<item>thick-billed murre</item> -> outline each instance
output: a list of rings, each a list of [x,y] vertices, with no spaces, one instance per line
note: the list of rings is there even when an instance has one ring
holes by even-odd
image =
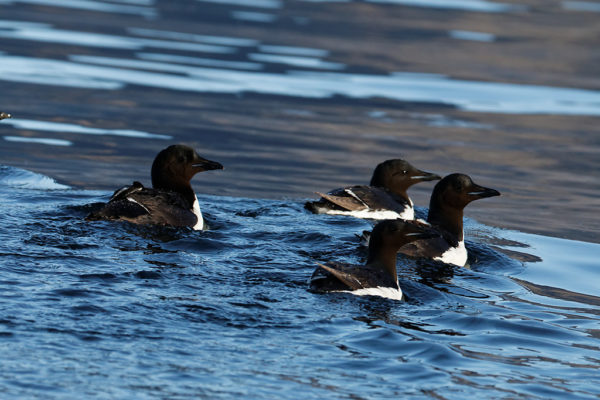
[[[209,170],[224,169],[220,163],[202,158],[190,147],[183,145],[172,145],[158,153],[152,165],[151,174],[153,188],[146,188],[139,182],[135,182],[130,186],[126,186],[115,191],[108,203],[101,209],[88,215],[86,220],[123,220],[139,224],[153,224],[191,227],[196,230],[203,229],[204,223],[197,198],[189,182],[196,173]]]
[[[498,191],[478,185],[468,175],[455,173],[445,177],[436,184],[431,195],[427,221],[435,231],[439,233],[439,237],[412,242],[402,247],[399,252],[414,257],[420,257],[432,259],[460,266],[464,266],[467,262],[467,253],[464,243],[463,220],[463,209],[474,200],[501,195]]]
[[[326,194],[317,192],[321,199],[317,201],[305,203],[305,208],[315,213],[339,215],[351,215],[359,218],[376,219],[390,219],[399,218],[409,220],[414,219],[414,212],[413,203],[406,192],[409,187],[420,182],[440,179],[439,175],[419,170],[403,159],[392,159],[381,163],[375,168],[369,186],[363,185],[356,185],[333,190]]]
[[[396,258],[398,251],[402,246],[419,239],[435,238],[439,235],[424,224],[398,219],[381,221],[374,227],[370,241],[367,263],[363,266],[336,262],[329,262],[325,264],[320,264],[313,273],[310,280],[310,289],[315,292],[349,291],[357,295],[376,295],[401,300],[404,295],[398,283],[396,265]]]

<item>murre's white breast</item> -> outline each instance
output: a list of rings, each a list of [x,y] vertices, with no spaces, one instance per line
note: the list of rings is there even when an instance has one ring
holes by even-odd
[[[348,293],[359,296],[378,296],[394,300],[403,300],[403,293],[400,288],[384,287],[376,287],[374,288],[369,288],[359,289],[352,291],[341,291]]]
[[[448,264],[453,264],[459,266],[464,266],[467,262],[467,252],[464,243],[464,241],[460,241],[457,247],[451,247],[447,250],[440,256],[433,259],[436,260],[441,261]]]
[[[192,211],[196,216],[198,220],[196,224],[193,227],[194,230],[202,230],[204,226],[203,219],[198,200],[196,195],[194,195],[194,201],[192,209]]]

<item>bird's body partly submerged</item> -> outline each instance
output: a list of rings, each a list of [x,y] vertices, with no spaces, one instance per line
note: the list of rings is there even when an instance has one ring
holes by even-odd
[[[399,218],[409,220],[414,219],[414,212],[413,203],[406,192],[409,187],[419,182],[441,179],[438,175],[419,170],[406,161],[399,159],[385,161],[377,166],[373,174],[370,185],[356,185],[333,190],[326,194],[316,192],[322,199],[306,203],[305,208],[317,214],[348,215],[359,218],[383,220]]]
[[[468,254],[464,242],[463,219],[463,213],[465,206],[474,200],[501,195],[498,191],[475,184],[469,176],[462,174],[450,174],[437,183],[431,196],[427,222],[439,235],[438,237],[413,242],[404,246],[400,249],[401,253],[414,257],[431,259],[454,265],[463,266],[467,263]]]
[[[118,189],[107,203],[99,210],[88,215],[87,220],[121,220],[139,224],[147,224],[181,226],[186,226],[198,230],[204,229],[204,222],[197,198],[191,186],[190,181],[195,174],[199,172],[223,168],[221,164],[201,157],[190,147],[181,145],[172,145],[158,153],[152,165],[152,188],[146,188],[139,182],[135,182],[131,185]]]
[[[0,120],[11,118],[11,115],[7,113],[1,112],[0,113]]]
[[[400,300],[404,297],[398,282],[396,267],[396,256],[398,251],[402,246],[415,240],[433,238],[438,234],[432,232],[422,224],[418,224],[414,222],[396,219],[381,221],[374,227],[369,246],[369,255],[366,265],[357,265],[334,262],[329,262],[325,264],[319,264],[310,279],[310,287],[312,291],[321,293],[328,292],[350,292],[356,295],[375,295]]]

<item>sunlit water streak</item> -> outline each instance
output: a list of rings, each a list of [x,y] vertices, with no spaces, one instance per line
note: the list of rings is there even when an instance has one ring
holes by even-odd
[[[496,39],[495,35],[489,33],[481,32],[477,32],[461,30],[453,30],[449,32],[450,37],[455,39],[464,40],[484,42],[494,42]]]
[[[0,348],[4,357],[0,377],[1,393],[12,398],[89,396],[195,398],[298,398],[349,398],[433,397],[592,398],[600,395],[599,375],[598,314],[591,282],[598,282],[598,269],[591,268],[599,246],[496,229],[468,220],[466,227],[471,269],[399,259],[399,280],[408,300],[403,302],[344,294],[318,295],[307,292],[307,280],[318,261],[336,260],[360,263],[365,252],[358,247],[354,234],[370,227],[370,223],[352,218],[307,214],[300,200],[281,201],[205,196],[198,196],[212,230],[201,232],[184,229],[134,226],[126,223],[84,222],[90,203],[105,201],[111,193],[69,189],[44,176],[9,167],[0,167],[0,200],[3,205],[0,236]],[[494,250],[501,248],[532,261],[520,262]],[[578,257],[566,257],[556,253],[570,250]],[[565,289],[579,296],[560,296]],[[574,270],[581,278],[572,281]]]
[[[573,11],[592,12],[600,12],[600,3],[595,2],[579,1],[562,1],[562,5],[564,9]]]
[[[37,137],[35,138],[31,137],[9,136],[3,136],[4,140],[11,142],[33,143],[49,145],[56,146],[72,146],[73,144],[71,141],[59,139],[51,138],[41,138]]]
[[[501,13],[521,11],[526,10],[526,7],[514,4],[490,1],[482,0],[363,0],[367,2],[375,3],[430,8],[476,12],[495,13]],[[358,1],[356,0],[303,0],[305,1],[329,3]]]
[[[231,16],[235,19],[242,21],[256,22],[263,23],[269,23],[273,22],[277,20],[277,16],[273,14],[263,13],[258,12],[236,11],[232,11]]]
[[[600,115],[600,92],[589,90],[488,82],[465,81],[434,74],[398,73],[387,75],[366,75],[325,72],[291,71],[287,74],[264,73],[184,66],[177,64],[93,56],[71,56],[74,62],[4,55],[0,57],[0,80],[105,89],[118,89],[131,84],[175,90],[227,93],[253,92],[278,95],[323,98],[340,95],[356,98],[382,97],[402,101],[431,102],[449,104],[468,111],[499,113],[534,114]]]
[[[241,6],[253,8],[276,9],[281,8],[283,2],[279,0],[250,0],[252,1],[244,0],[195,0],[201,2],[219,4],[231,6]]]
[[[50,132],[71,133],[89,135],[116,136],[145,139],[160,139],[165,140],[172,139],[171,135],[156,134],[130,129],[106,129],[94,127],[88,127],[76,124],[68,123],[11,118],[3,122],[3,124],[9,124],[18,129],[40,131]]]
[[[18,3],[37,5],[49,7],[71,8],[72,9],[109,13],[141,15],[149,19],[157,17],[157,11],[152,7],[153,1],[124,1],[131,4],[116,4],[111,2],[88,0],[62,0],[58,1],[54,0],[0,0],[0,5],[10,5]]]
[[[345,64],[323,59],[329,55],[329,50],[264,44],[251,39],[191,34],[153,29],[129,28],[129,33],[143,37],[123,36],[61,30],[47,24],[0,20],[0,37],[6,38],[128,50],[138,50],[150,48],[230,55],[242,52],[246,57],[208,62],[203,58],[178,55],[139,53],[141,59],[72,54],[69,61],[0,54],[0,80],[97,89],[116,90],[130,84],[174,90],[226,93],[256,92],[266,94],[315,98],[324,98],[341,95],[351,98],[365,98],[380,97],[401,101],[449,104],[466,111],[517,114],[600,115],[600,92],[591,90],[505,83],[461,80],[437,74],[400,72],[383,75],[376,75],[315,71],[310,69],[342,70],[346,68]],[[466,31],[451,31],[454,38],[484,41],[494,40],[492,35]],[[271,63],[283,64],[293,68],[283,73],[258,70]],[[257,46],[260,53],[250,51]],[[222,68],[242,69],[234,71]]]

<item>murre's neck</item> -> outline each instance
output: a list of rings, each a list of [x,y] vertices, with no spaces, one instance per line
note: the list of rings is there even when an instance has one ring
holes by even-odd
[[[385,177],[380,174],[374,173],[374,174],[370,182],[370,186],[381,188],[386,190],[392,193],[396,197],[400,199],[409,204],[412,204],[407,193],[407,188],[399,187],[396,185],[392,184],[391,180]]]
[[[395,196],[403,200],[408,204],[412,206],[412,203],[407,193],[406,194],[406,189],[401,189],[388,187],[387,189]]]
[[[160,174],[152,175],[152,184],[154,189],[177,192],[183,196],[189,207],[191,209],[193,205],[196,198],[195,194],[191,186],[190,182],[180,178],[179,179],[175,179]]]
[[[373,239],[377,238],[371,238],[369,246],[369,251],[367,265],[380,269],[390,278],[390,282],[397,282],[396,258],[397,256],[398,248],[387,246],[380,243],[375,243]]]
[[[440,227],[440,228],[454,236],[458,242],[464,241],[463,232],[463,209],[450,206],[439,200],[436,196],[432,196],[430,202],[429,210],[427,220],[431,225]]]

